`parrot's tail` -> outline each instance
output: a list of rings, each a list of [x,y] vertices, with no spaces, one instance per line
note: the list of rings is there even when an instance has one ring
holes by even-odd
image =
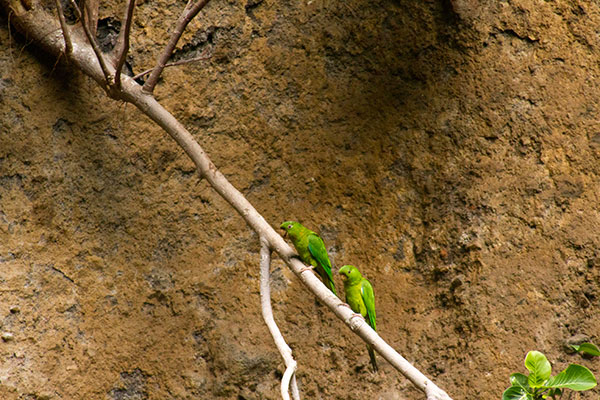
[[[375,353],[371,346],[367,346],[369,354],[371,364],[374,371],[374,372],[378,372],[378,368],[375,356]]]
[[[337,295],[335,287],[333,280],[329,279],[328,280],[328,285],[331,290],[336,297]]]

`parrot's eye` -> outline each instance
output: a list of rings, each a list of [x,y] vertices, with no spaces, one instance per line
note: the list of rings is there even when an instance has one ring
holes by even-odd
[[[287,226],[288,229],[291,229],[292,227],[291,223],[290,225]]]

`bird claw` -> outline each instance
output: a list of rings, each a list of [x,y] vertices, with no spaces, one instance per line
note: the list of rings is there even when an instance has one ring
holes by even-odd
[[[311,270],[312,271],[314,267],[310,266],[307,266],[303,267],[300,271],[300,273],[302,273],[308,270]]]
[[[358,318],[362,321],[365,321],[365,318],[359,313],[357,313],[353,312],[352,317],[351,315],[350,319],[357,318]]]
[[[359,313],[352,311],[352,313],[350,317],[346,320],[348,324],[349,324],[352,331],[356,331],[365,321],[364,317]]]
[[[350,322],[354,319],[357,318],[361,321],[365,321],[365,318],[359,313],[354,312],[350,306],[346,303],[342,303],[344,302],[341,303],[336,306],[341,307],[345,307],[349,308],[352,313],[352,314],[348,319],[349,323]]]

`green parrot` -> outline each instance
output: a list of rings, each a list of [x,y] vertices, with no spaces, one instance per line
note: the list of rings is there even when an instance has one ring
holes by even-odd
[[[350,307],[354,312],[359,313],[364,317],[372,329],[376,331],[376,318],[374,294],[372,286],[368,280],[364,278],[356,267],[351,265],[344,265],[339,271],[344,284],[344,288],[346,301]],[[374,371],[378,371],[374,350],[369,346],[367,346],[372,366]]]
[[[280,228],[284,229],[286,234],[289,236],[300,257],[303,262],[315,268],[326,286],[337,296],[331,270],[331,265],[324,242],[316,233],[306,228],[298,222],[292,221],[286,221],[281,224]]]

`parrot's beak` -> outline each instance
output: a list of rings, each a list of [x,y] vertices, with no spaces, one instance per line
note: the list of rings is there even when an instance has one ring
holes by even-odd
[[[346,281],[348,277],[343,273],[341,273],[339,274],[342,280],[342,281]]]
[[[286,238],[287,236],[287,230],[283,229],[285,228],[280,228],[283,230],[283,238]]]

